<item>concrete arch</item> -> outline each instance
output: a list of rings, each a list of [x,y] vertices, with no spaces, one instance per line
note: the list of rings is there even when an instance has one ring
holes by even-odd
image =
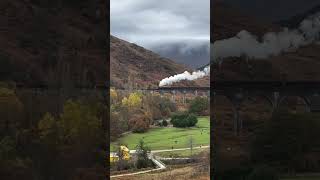
[[[310,99],[306,96],[296,95],[288,95],[280,97],[278,104],[279,109],[280,108],[284,101],[291,97],[296,97],[300,99],[301,99],[304,104],[305,108],[305,112],[310,112],[311,107],[311,103]]]
[[[257,125],[258,125],[264,122],[268,119],[271,118],[273,112],[274,106],[274,102],[271,97],[263,94],[254,94],[250,95],[250,93],[246,98],[241,101],[239,105],[240,106],[239,113],[239,125],[240,130],[244,129],[248,131],[253,131]]]
[[[232,105],[232,109],[235,110],[236,108],[235,107],[235,103],[233,102],[233,98],[227,95],[222,95],[218,94],[220,95],[214,95],[213,98],[213,104],[214,102],[213,108],[215,106],[216,100],[220,97],[225,98],[225,100],[226,100]]]
[[[270,106],[270,107],[274,107],[276,103],[277,102],[275,102],[273,97],[265,94],[248,94],[246,97],[241,103],[243,103],[243,101],[247,101],[245,100],[252,98],[256,98],[258,97],[263,99],[267,101]]]

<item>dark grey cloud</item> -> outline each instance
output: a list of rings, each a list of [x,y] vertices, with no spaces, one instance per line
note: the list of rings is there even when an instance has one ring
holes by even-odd
[[[209,42],[197,41],[193,41],[189,42],[185,41],[186,42],[179,42],[160,44],[151,48],[152,50],[161,54],[164,56],[169,57],[173,59],[177,62],[186,64],[194,68],[203,67],[201,66],[205,65],[209,63],[208,57],[209,58],[210,51],[209,46],[210,48]]]
[[[240,0],[242,1],[236,0],[222,0],[229,4],[233,5],[242,9],[246,12],[250,14],[253,14],[272,21],[276,21],[283,20],[298,14],[303,13],[317,5],[320,5],[320,1],[318,0]]]
[[[111,33],[120,38],[132,42],[159,53],[164,56],[175,59],[180,62],[196,67],[209,63],[209,53],[210,27],[210,0],[200,0],[196,1],[192,0],[110,0],[111,10]]]

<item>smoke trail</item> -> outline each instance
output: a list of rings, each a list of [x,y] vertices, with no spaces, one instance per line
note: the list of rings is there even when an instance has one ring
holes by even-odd
[[[244,55],[250,58],[261,59],[266,58],[277,55],[283,52],[293,51],[300,47],[316,42],[320,36],[320,13],[316,13],[302,21],[298,29],[290,30],[288,28],[284,28],[282,32],[271,32],[267,33],[262,37],[262,41],[259,41],[257,37],[253,35],[249,32],[245,30],[240,31],[236,36],[231,38],[217,41],[215,41],[211,47],[211,54],[213,61],[223,60],[223,58],[230,57],[239,57]],[[210,74],[210,67],[208,66],[202,71],[193,72],[192,74],[186,71],[186,72],[166,78],[160,81],[159,86],[170,85],[175,82],[178,82],[184,80],[194,80],[205,76]]]
[[[213,46],[211,46],[212,57],[214,61],[221,60],[227,57],[239,57],[243,55],[247,56],[249,58],[263,59],[272,56],[277,55],[283,52],[287,52],[295,50],[298,48],[312,43],[319,39],[320,29],[320,13],[316,13],[302,21],[298,29],[292,30],[287,29],[289,28],[284,28],[282,32],[272,32],[266,33],[263,37],[261,42],[258,41],[256,36],[252,35],[251,33],[244,30],[240,31],[236,36],[231,38],[217,41],[214,42]]]
[[[190,80],[190,81],[201,78],[205,76],[211,75],[210,74],[210,66],[206,66],[202,71],[200,70],[192,73],[192,74],[187,71],[186,71],[183,73],[172,76],[166,78],[161,80],[159,84],[160,88],[161,86],[170,85],[174,83],[177,82],[184,80]]]

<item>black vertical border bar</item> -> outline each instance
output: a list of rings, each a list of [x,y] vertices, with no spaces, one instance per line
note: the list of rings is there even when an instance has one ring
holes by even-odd
[[[102,9],[103,15],[105,18],[103,25],[104,26],[103,28],[106,34],[106,44],[105,51],[106,49],[105,69],[106,67],[105,95],[105,115],[103,119],[103,125],[105,137],[104,136],[105,140],[106,147],[105,145],[106,150],[105,155],[105,165],[106,179],[110,179],[110,160],[109,156],[110,152],[110,1],[108,0],[101,0],[103,5]]]
[[[214,41],[213,36],[213,30],[214,32],[213,23],[213,9],[214,11],[213,5],[213,1],[215,0],[211,0],[210,3],[210,51],[209,55],[210,53],[210,179],[215,179],[214,175],[215,169],[215,144],[215,127],[214,129],[215,124],[214,109],[214,88],[213,90],[214,85],[214,81],[213,62],[212,64],[213,59],[211,59],[213,56],[211,55],[212,51],[212,46]]]

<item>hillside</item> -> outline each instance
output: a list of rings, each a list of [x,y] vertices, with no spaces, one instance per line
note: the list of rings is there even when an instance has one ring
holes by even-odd
[[[276,22],[276,24],[278,24],[282,26],[290,28],[294,28],[298,27],[301,21],[302,21],[309,16],[314,14],[320,12],[320,5],[319,5],[317,6],[316,6],[309,10],[303,13],[299,14],[298,14],[288,19],[286,19]]]
[[[111,86],[122,88],[157,88],[159,83],[163,78],[187,71],[191,72],[193,70],[181,64],[178,64],[171,60],[163,57],[151,51],[137,45],[120,39],[111,35],[110,44],[110,54]],[[198,83],[191,81],[187,82],[187,81],[178,83],[182,86],[189,85],[195,85]],[[209,82],[207,79],[207,85]]]
[[[102,1],[89,1],[85,0],[77,1],[53,1],[49,3],[46,1],[39,1],[35,0],[31,1],[24,0],[22,1],[2,0],[0,3],[0,22],[2,26],[0,30],[0,81],[13,81],[24,86],[54,86],[58,87],[87,86],[93,86],[99,84],[105,84],[106,78],[106,61],[105,50],[107,46],[105,39],[106,32],[104,19],[102,14],[105,10]]]
[[[266,32],[273,31],[279,31],[279,26],[271,24],[270,22],[265,22],[261,21],[255,17],[240,10],[231,6],[223,1],[216,1],[211,4],[212,9],[211,12],[211,38],[212,42],[218,40],[229,38],[234,36],[240,31],[245,29],[255,35],[260,36]]]
[[[320,55],[320,46],[317,44],[312,44],[300,48],[292,52],[288,52],[275,56],[264,59],[250,59],[248,64],[245,59],[237,58],[225,58],[220,67],[214,65],[214,80],[253,80],[255,81],[286,80],[292,81],[301,80],[320,80],[320,72],[316,69],[319,69],[320,65],[319,59]],[[254,15],[244,15],[240,11],[220,2],[215,6],[213,13],[214,20],[213,27],[213,36],[215,41],[232,37],[242,30],[246,30],[260,38],[267,32],[278,32],[282,27],[277,24],[273,24],[270,22],[264,22],[254,18]],[[281,22],[285,24],[291,24],[291,26],[296,26],[297,22],[313,12],[318,8],[314,8],[314,9],[302,15],[298,15],[286,21]]]
[[[101,0],[91,1],[86,0],[76,1],[64,1],[44,2],[36,0],[29,1],[27,0],[20,1],[2,0],[0,3],[0,23],[4,25],[0,29],[0,81],[14,82],[17,85],[39,87],[39,86],[58,87],[64,87],[87,86],[92,87],[98,85],[105,85],[108,76],[107,69],[108,64],[106,54],[107,49],[105,20],[102,15],[105,10]],[[111,53],[110,57],[111,71],[111,85],[121,87],[130,86],[127,82],[141,86],[157,86],[160,80],[168,76],[183,72],[190,69],[182,65],[177,64],[172,61],[136,45],[121,40],[111,36]]]

